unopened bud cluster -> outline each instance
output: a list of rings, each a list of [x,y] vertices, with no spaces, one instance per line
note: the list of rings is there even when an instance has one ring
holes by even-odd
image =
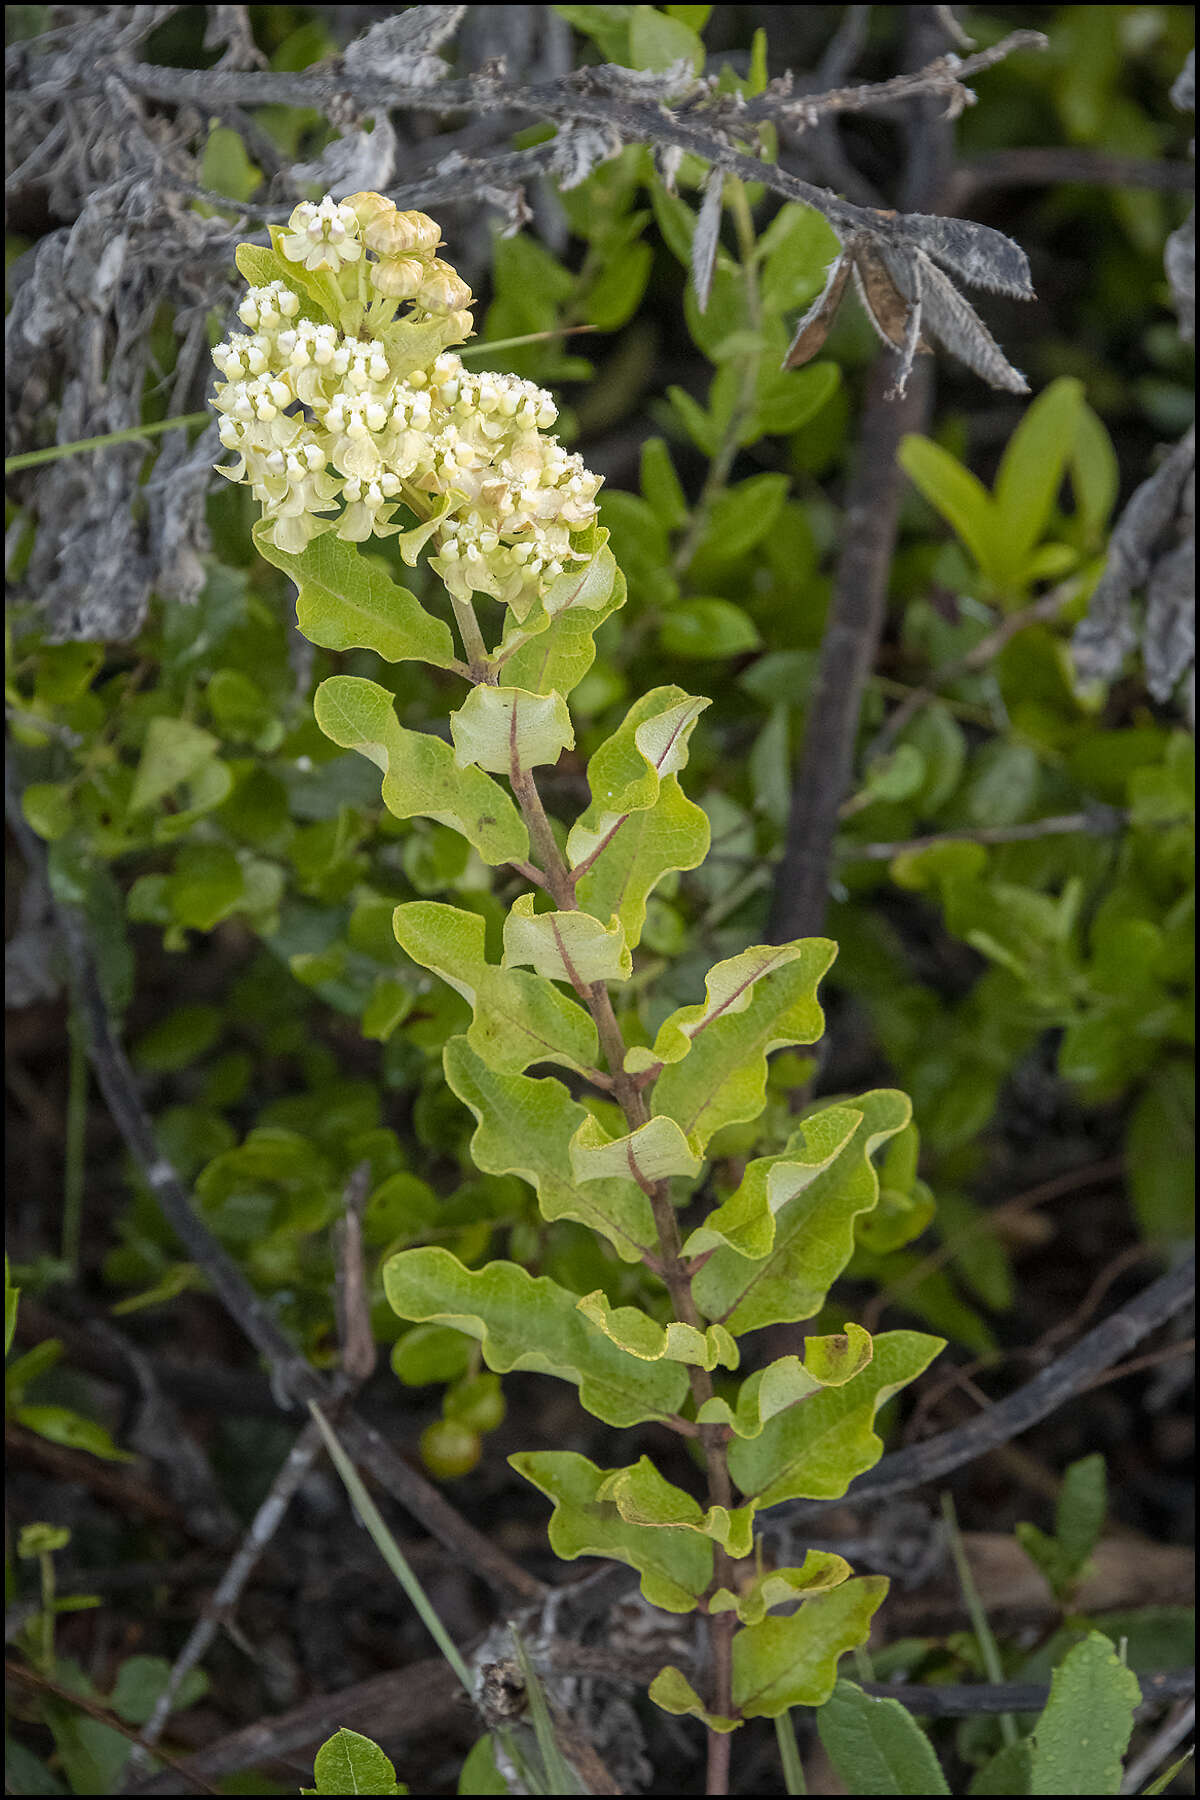
[[[469,372],[457,355],[442,349],[424,367],[412,368],[411,345],[428,319],[449,313],[461,338],[470,332],[469,291],[451,267],[436,257],[439,227],[422,213],[400,213],[378,194],[298,206],[276,244],[282,257],[363,297],[359,337],[312,317],[312,285],[280,279],[249,290],[237,312],[248,334],[236,334],[214,348],[221,441],[238,459],[220,473],[252,487],[277,548],[294,554],[326,530],[354,543],[404,529],[391,521],[401,501],[421,522],[434,523],[434,565],[453,594],[489,593],[524,614],[546,584],[582,555],[572,551],[572,535],[594,522],[599,480],[547,433],[558,413],[548,392],[509,374]],[[397,321],[396,305],[407,302],[409,311]]]

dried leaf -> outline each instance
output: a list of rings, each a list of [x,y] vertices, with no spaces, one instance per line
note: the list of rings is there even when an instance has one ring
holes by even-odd
[[[826,282],[821,292],[799,322],[783,364],[784,369],[796,368],[806,363],[819,353],[825,342],[842,299],[851,268],[851,259],[846,249],[829,266]]]
[[[724,171],[714,165],[709,174],[692,241],[692,273],[700,311],[704,312],[707,308],[720,233],[724,179]]]

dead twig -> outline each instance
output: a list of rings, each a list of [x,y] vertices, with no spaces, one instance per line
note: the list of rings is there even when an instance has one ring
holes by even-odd
[[[856,1480],[841,1499],[791,1501],[773,1510],[777,1518],[794,1524],[814,1518],[835,1505],[879,1500],[936,1480],[1028,1430],[1061,1407],[1119,1361],[1152,1331],[1184,1309],[1194,1299],[1195,1252],[1090,1332],[1058,1360],[1012,1394],[962,1426],[884,1457],[874,1470]]]

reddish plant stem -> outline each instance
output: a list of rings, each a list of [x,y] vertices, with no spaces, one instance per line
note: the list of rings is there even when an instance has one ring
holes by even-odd
[[[609,1071],[612,1091],[632,1132],[648,1122],[650,1114],[642,1084],[624,1070],[626,1044],[604,980],[588,987],[585,997]],[[559,850],[532,772],[514,767],[509,778],[551,895],[560,910],[577,910],[575,880]],[[665,1180],[647,1184],[659,1245],[656,1270],[669,1292],[677,1319],[703,1332],[704,1324],[695,1303],[676,1218]],[[726,1717],[732,1714],[732,1636],[737,1617],[731,1613],[709,1618],[712,1665],[711,1711]],[[733,1494],[727,1463],[724,1433],[720,1427],[696,1428],[704,1449],[710,1505],[732,1508]],[[730,1734],[709,1730],[707,1791],[711,1796],[728,1794],[730,1763]],[[714,1395],[710,1373],[696,1366],[688,1366],[689,1380],[697,1411]],[[731,1584],[733,1562],[722,1546],[714,1545],[713,1589]]]

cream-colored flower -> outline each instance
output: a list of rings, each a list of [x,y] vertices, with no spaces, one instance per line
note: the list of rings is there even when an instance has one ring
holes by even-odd
[[[284,257],[312,271],[338,271],[343,265],[357,261],[363,253],[359,222],[353,208],[326,195],[318,205],[303,201],[294,210],[289,221],[289,229],[280,240],[279,247]]]

